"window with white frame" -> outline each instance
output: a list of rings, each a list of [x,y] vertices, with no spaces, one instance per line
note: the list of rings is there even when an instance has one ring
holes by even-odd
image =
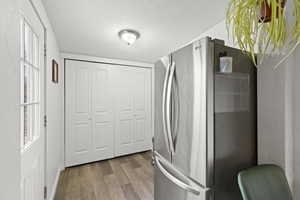
[[[39,136],[40,130],[40,76],[39,39],[37,35],[33,30],[28,22],[23,18],[21,21],[21,35],[20,70],[20,111],[21,145],[21,149],[23,150],[30,146]]]

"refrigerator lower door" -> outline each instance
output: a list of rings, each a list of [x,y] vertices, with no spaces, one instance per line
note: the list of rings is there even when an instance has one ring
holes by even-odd
[[[156,167],[155,172],[155,191],[156,189],[155,195],[155,199],[174,200],[180,199],[181,200],[205,200],[209,197],[208,193],[210,192],[210,188],[206,188],[191,178],[187,176],[177,169],[168,161],[161,156],[156,152],[154,154]]]

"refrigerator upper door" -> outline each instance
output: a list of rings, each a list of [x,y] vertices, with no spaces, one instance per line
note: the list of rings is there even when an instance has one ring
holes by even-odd
[[[173,102],[178,103],[180,110],[176,110],[176,106],[174,106],[175,110],[173,112],[178,112],[177,120],[172,119],[172,127],[177,127],[178,130],[176,134],[172,133],[173,137],[176,136],[175,144],[175,152],[172,164],[178,169],[188,176],[192,178],[205,187],[211,187],[213,180],[213,126],[213,47],[213,43],[209,38],[205,38],[172,53],[172,60],[175,64],[175,72],[176,82],[174,83],[178,89],[178,95],[174,95]]]
[[[154,71],[155,75],[155,111],[154,115],[155,115],[154,125],[155,129],[154,136],[154,150],[156,151],[166,159],[170,161],[171,157],[169,145],[169,139],[166,131],[166,117],[165,113],[166,105],[166,97],[170,68],[170,59],[169,61],[167,56],[163,59],[158,61],[155,65]]]

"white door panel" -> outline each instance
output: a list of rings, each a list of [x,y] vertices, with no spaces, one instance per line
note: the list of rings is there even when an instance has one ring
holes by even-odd
[[[145,120],[146,121],[144,117],[140,117],[142,118],[137,118],[135,119],[135,123],[134,142],[138,143],[139,142],[144,142],[146,138],[146,124]]]
[[[69,166],[81,164],[109,158],[113,157],[113,140],[114,136],[113,111],[113,103],[111,99],[110,74],[108,67],[104,65],[99,64],[75,61],[67,61],[66,74],[66,123],[66,165]]]
[[[68,166],[76,164],[89,161],[91,157],[92,142],[91,113],[91,73],[88,67],[79,62],[72,62],[72,65],[66,68],[66,130],[66,165]]]
[[[75,86],[74,90],[75,94],[75,99],[74,97],[75,103],[75,114],[79,115],[82,114],[87,114],[87,116],[90,112],[90,88],[90,73],[88,68],[84,67],[80,67],[73,73],[75,73],[74,82]]]
[[[91,143],[90,137],[88,137],[88,134],[91,132],[90,127],[90,123],[82,122],[84,123],[82,123],[79,122],[74,125],[74,132],[75,138],[73,145],[74,143],[74,156],[79,155],[77,156],[81,156],[81,155],[89,152],[90,151]]]
[[[94,141],[94,145],[95,151],[102,151],[106,149],[107,148],[111,148],[111,146],[112,140],[108,137],[105,136],[109,135],[113,135],[113,127],[111,122],[106,121],[103,122],[95,123],[95,128]]]
[[[125,149],[129,144],[130,146],[132,142],[133,124],[133,120],[129,118],[130,119],[126,118],[124,119],[120,119],[119,126],[119,130],[117,130],[123,134],[120,134],[119,137],[119,144],[121,147],[119,148],[122,148],[123,145]],[[125,151],[127,150],[122,150]],[[119,150],[121,151],[121,149]]]
[[[27,171],[23,171],[23,174],[26,174],[22,180],[22,186],[23,184],[22,193],[22,199],[27,200],[37,200],[41,199],[42,196],[43,198],[43,189],[42,191],[43,185],[43,181],[42,176],[43,178],[43,170],[42,166],[43,166],[42,162],[45,162],[41,159],[43,158],[38,158],[34,160],[30,167],[25,170]]]
[[[134,77],[133,82],[134,90],[133,94],[134,100],[134,106],[135,112],[140,111],[145,111],[145,107],[147,102],[147,92],[149,92],[149,87],[150,83],[148,78],[149,74],[150,73],[146,73],[143,69],[143,71],[140,71],[138,68],[135,73],[134,71]]]
[[[44,194],[43,192],[45,181],[44,176],[45,178],[45,130],[42,121],[44,114],[44,49],[44,29],[29,0],[22,0],[20,10],[21,17],[20,18],[21,29],[20,30],[21,38],[20,53],[21,51],[20,68],[20,75],[21,79],[20,84],[20,119],[21,125],[20,127],[21,141],[21,200],[40,200],[44,198]]]
[[[114,103],[112,97],[110,78],[111,73],[108,66],[103,64],[94,64],[91,68],[93,74],[92,91],[92,112],[93,134],[93,160],[100,160],[109,158],[113,157],[114,150],[113,149],[114,132],[113,115],[113,105]]]
[[[135,121],[134,139],[136,147],[136,151],[146,150],[144,149],[146,148],[150,148],[151,146],[151,90],[151,71],[149,70],[137,69],[135,81],[136,89],[134,93],[135,101],[135,107],[134,111]]]
[[[116,80],[115,95],[117,100],[116,123],[116,154],[117,156],[148,150],[151,148],[151,71],[148,69],[130,67],[128,68],[118,68],[116,74]]]
[[[111,94],[110,88],[109,71],[106,66],[102,66],[104,67],[98,67],[94,69],[93,78],[94,78],[93,85],[93,96],[94,96],[93,100],[94,105],[93,110],[98,113],[107,112],[111,112],[112,107]]]
[[[132,74],[130,68],[126,68],[119,67],[114,70],[115,89],[114,93],[116,101],[116,131],[115,150],[115,154],[118,156],[127,154],[132,153],[133,134],[134,128],[134,123],[133,108],[134,104],[133,100],[134,100],[132,93],[133,89],[132,80],[133,79]]]

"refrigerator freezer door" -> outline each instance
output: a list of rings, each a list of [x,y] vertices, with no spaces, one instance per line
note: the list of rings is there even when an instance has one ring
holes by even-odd
[[[168,178],[168,179],[179,187],[186,191],[198,196],[202,193],[205,193],[211,189],[207,188],[206,188],[191,178],[187,176],[177,169],[169,162],[166,160],[156,152],[154,153],[155,157],[155,162],[157,167],[164,176]]]
[[[210,188],[206,188],[195,181],[191,178],[185,175],[180,171],[173,166],[170,162],[166,160],[155,151],[155,161],[156,165],[155,172],[155,200],[208,200],[210,196]]]

